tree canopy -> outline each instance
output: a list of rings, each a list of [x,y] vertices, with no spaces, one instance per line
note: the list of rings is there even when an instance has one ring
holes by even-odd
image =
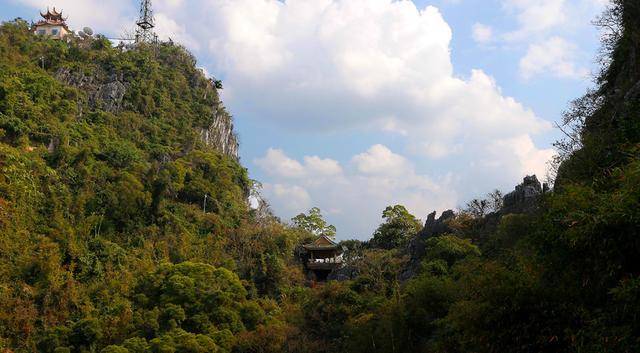
[[[401,205],[388,206],[383,212],[382,217],[384,221],[377,229],[374,233],[371,242],[374,246],[386,249],[396,248],[403,245],[421,229],[421,223],[416,217],[409,213],[407,209]]]
[[[470,202],[466,209],[439,222],[439,230],[421,229],[421,222],[401,205],[387,206],[371,241],[343,241],[345,265],[335,273],[337,280],[319,284],[310,280],[298,255],[302,246],[312,236],[336,234],[316,207],[284,224],[267,210],[251,211],[248,200],[253,184],[236,158],[202,141],[202,129],[210,128],[216,114],[223,114],[216,86],[197,69],[195,59],[185,49],[170,43],[115,49],[105,37],[71,37],[65,42],[34,35],[25,21],[17,20],[0,24],[0,352],[136,353],[185,352],[271,353],[524,352],[630,353],[640,351],[640,168],[640,6],[636,0],[616,0],[598,22],[613,31],[604,33],[603,67],[594,89],[572,104],[564,120],[571,126],[570,142],[562,141],[554,190],[536,198],[537,206],[517,213],[503,209],[498,192]],[[126,88],[116,108],[90,92],[117,81]]]
[[[332,238],[334,238],[336,234],[336,227],[327,223],[324,219],[319,208],[314,207],[309,210],[307,214],[301,213],[291,219],[294,225],[294,226],[307,231],[314,235],[318,236],[323,235]]]

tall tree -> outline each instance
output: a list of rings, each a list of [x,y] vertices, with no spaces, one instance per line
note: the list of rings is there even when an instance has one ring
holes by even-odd
[[[305,230],[317,236],[323,235],[332,238],[334,238],[336,234],[336,227],[327,223],[322,216],[321,211],[318,207],[314,207],[308,211],[308,214],[302,213],[299,214],[292,219],[293,224],[297,227]]]
[[[421,222],[402,205],[388,206],[383,212],[381,217],[385,220],[377,229],[374,233],[373,238],[371,242],[373,246],[386,249],[392,249],[404,245],[410,237],[416,234],[421,229]]]

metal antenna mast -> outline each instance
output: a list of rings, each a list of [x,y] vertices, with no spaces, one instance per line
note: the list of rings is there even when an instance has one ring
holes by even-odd
[[[138,27],[136,31],[136,37],[135,39],[136,43],[145,42],[150,43],[156,41],[156,36],[152,30],[155,26],[154,21],[153,12],[151,4],[151,0],[141,0],[140,11],[140,15],[138,20],[136,23]]]

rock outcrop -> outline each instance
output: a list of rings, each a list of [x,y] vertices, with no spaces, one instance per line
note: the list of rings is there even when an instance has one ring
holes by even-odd
[[[424,244],[427,239],[431,237],[454,232],[454,230],[449,226],[448,222],[456,216],[453,210],[444,211],[436,220],[436,211],[435,211],[428,215],[423,229],[409,242],[409,251],[412,260],[421,258],[424,256],[425,250]]]
[[[540,183],[535,175],[524,177],[522,183],[516,186],[514,191],[507,194],[503,197],[503,205],[501,209],[496,212],[492,212],[477,219],[477,223],[474,233],[476,238],[472,238],[472,241],[478,242],[488,234],[494,232],[498,225],[502,216],[507,214],[532,212],[537,208],[540,197],[547,191],[547,185]],[[421,260],[424,258],[426,251],[425,244],[428,239],[445,234],[455,234],[460,232],[451,226],[451,221],[456,218],[456,213],[451,210],[444,211],[437,219],[435,211],[428,215],[423,229],[410,241],[406,250],[410,257],[407,267],[403,271],[400,277],[404,281],[415,276],[419,272]]]
[[[452,210],[447,210],[442,213],[440,217],[436,219],[436,211],[435,211],[428,215],[424,228],[418,233],[418,237],[426,238],[452,232],[454,230],[448,226],[448,221],[455,217],[455,212]]]
[[[503,206],[500,212],[501,214],[518,213],[523,213],[530,212],[536,209],[540,196],[547,191],[547,185],[540,183],[535,175],[524,177],[522,184],[516,185],[515,190],[505,195],[503,199]]]
[[[214,109],[214,118],[212,124],[207,128],[200,128],[200,137],[204,144],[236,159],[239,158],[238,152],[239,144],[237,136],[234,130],[232,118],[226,111],[222,105],[220,102]]]
[[[406,268],[403,271],[400,276],[401,281],[407,280],[415,276],[419,272],[420,263],[426,252],[425,244],[426,240],[432,237],[455,232],[453,228],[449,226],[449,221],[455,218],[455,212],[451,210],[444,211],[436,220],[436,211],[435,211],[428,215],[423,229],[410,241],[406,250],[410,258]]]
[[[67,68],[60,68],[55,75],[58,80],[66,84],[77,88],[87,93],[89,109],[101,109],[109,112],[116,113],[122,109],[122,104],[126,91],[126,86],[121,77],[112,74],[106,81],[99,80],[96,75],[87,75],[80,70],[74,70]]]
[[[111,75],[105,80],[98,77],[107,75],[88,75],[80,70],[75,70],[68,68],[60,68],[55,75],[57,79],[65,84],[75,87],[87,93],[88,105],[90,110],[99,109],[113,113],[119,113],[123,108],[123,100],[127,91],[127,84],[116,74]],[[221,102],[217,102],[213,108],[213,117],[212,122],[207,128],[199,128],[199,135],[201,140],[206,146],[219,151],[224,154],[239,160],[239,141],[234,129],[232,117],[228,113],[223,106]]]

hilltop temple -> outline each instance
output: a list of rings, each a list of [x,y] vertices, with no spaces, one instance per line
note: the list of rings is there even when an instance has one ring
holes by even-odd
[[[52,11],[47,8],[47,13],[40,13],[43,19],[34,24],[34,32],[39,35],[44,35],[48,36],[53,39],[62,39],[68,35],[71,32],[68,27],[66,23],[67,18],[63,18],[62,11],[58,12],[54,7]]]

